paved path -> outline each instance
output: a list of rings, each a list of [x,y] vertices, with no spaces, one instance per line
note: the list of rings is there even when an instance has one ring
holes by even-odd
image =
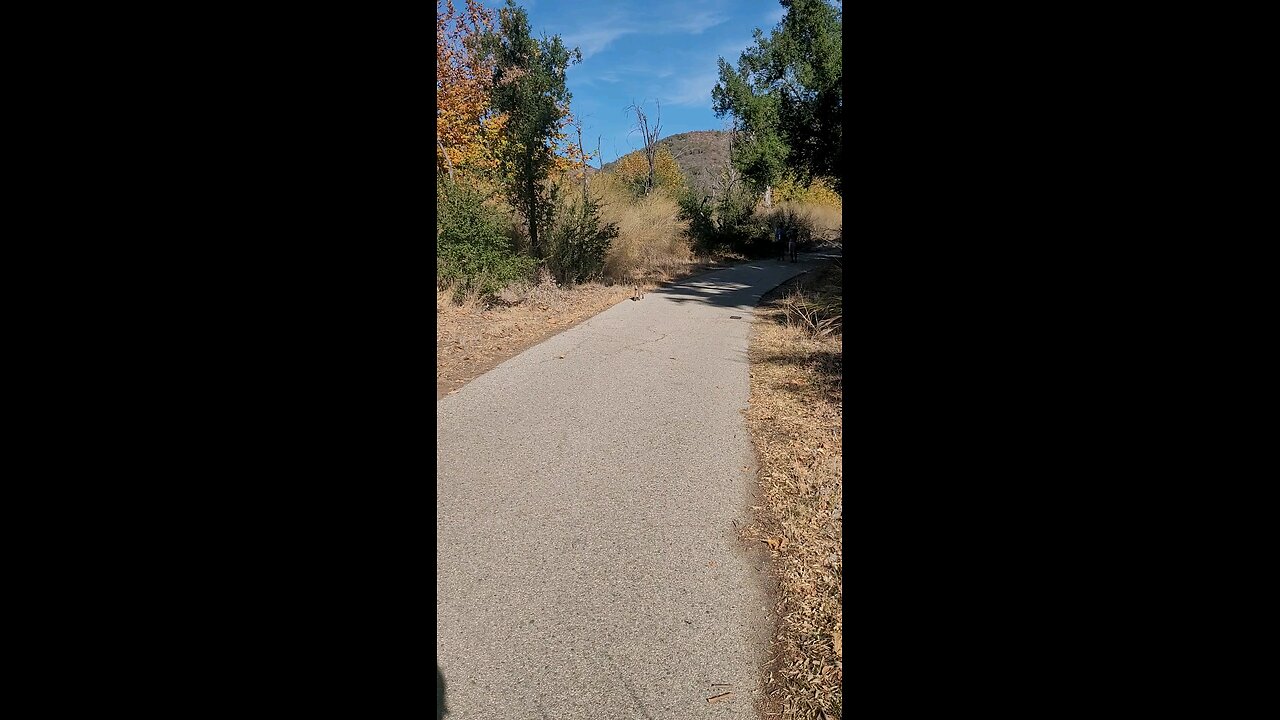
[[[743,415],[749,392],[747,350],[752,311],[761,294],[815,264],[804,255],[798,264],[765,261],[717,271],[625,302],[512,358],[437,403],[437,670],[443,677],[449,719],[683,720],[756,718],[760,672],[774,619],[766,591],[765,554],[742,549],[733,525],[749,521],[755,466]],[[709,704],[706,698],[732,690],[729,700]]]

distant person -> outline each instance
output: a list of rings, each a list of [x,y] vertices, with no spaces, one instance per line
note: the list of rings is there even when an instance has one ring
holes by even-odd
[[[786,253],[790,258],[791,262],[797,262],[797,241],[798,229],[793,227],[789,235],[789,240],[787,246]]]
[[[782,225],[778,223],[775,227],[774,239],[780,259],[780,261],[785,261],[786,247],[784,243],[784,233]]]

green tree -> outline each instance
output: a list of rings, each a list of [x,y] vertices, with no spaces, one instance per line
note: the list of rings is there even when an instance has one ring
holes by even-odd
[[[775,184],[789,168],[807,182],[813,177],[834,176],[839,191],[839,169],[842,163],[842,65],[841,10],[824,0],[780,0],[787,13],[767,39],[759,28],[754,32],[754,45],[741,54],[737,70],[722,58],[718,62],[720,79],[712,92],[717,117],[732,116],[741,136],[735,142],[732,151],[734,165],[758,188]]]
[[[539,234],[551,226],[555,210],[546,182],[556,163],[556,141],[559,131],[559,121],[567,110],[571,97],[564,81],[569,62],[581,62],[579,49],[567,50],[558,35],[538,41],[531,38],[528,14],[512,0],[507,0],[507,6],[499,10],[499,30],[486,38],[486,46],[494,57],[493,110],[509,117],[502,130],[503,140],[499,148],[499,167],[511,203],[526,219],[532,254],[538,258],[545,258],[549,252]]]

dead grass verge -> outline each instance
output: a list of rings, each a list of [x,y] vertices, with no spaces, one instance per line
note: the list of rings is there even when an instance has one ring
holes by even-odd
[[[842,507],[842,339],[838,332],[815,333],[807,323],[787,321],[788,304],[839,309],[841,276],[838,265],[804,276],[799,283],[766,295],[753,326],[750,348],[751,390],[748,423],[759,464],[759,503],[755,521],[743,531],[749,541],[769,543],[777,586],[777,623],[765,679],[766,700],[762,711],[768,720],[837,720],[842,710],[842,551],[840,530]]]
[[[461,304],[455,303],[452,289],[437,290],[436,337],[437,400],[447,394],[541,341],[595,315],[629,296],[630,288],[592,283],[562,288],[548,281],[531,286],[504,290],[498,303],[488,304],[475,297],[466,297]]]
[[[538,283],[507,287],[488,302],[477,293],[463,294],[459,303],[452,286],[438,286],[436,312],[437,400],[510,358],[548,338],[596,315],[630,296],[634,287],[628,283],[618,284],[589,283],[561,288],[545,274]],[[662,284],[730,265],[743,259],[731,256],[689,257],[679,263],[669,263],[641,283],[648,291]]]

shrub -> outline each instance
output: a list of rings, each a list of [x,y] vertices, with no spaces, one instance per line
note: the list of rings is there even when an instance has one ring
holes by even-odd
[[[731,249],[745,254],[750,257],[769,256],[773,251],[773,236],[767,221],[755,212],[756,196],[744,187],[740,188],[722,197],[717,204],[717,222],[722,239]]]
[[[774,189],[773,198],[777,203],[785,203],[789,202],[802,204],[840,208],[842,204],[841,196],[833,189],[832,180],[825,178],[815,178],[806,185],[800,182],[793,174],[787,173]]]
[[[787,231],[794,232],[799,242],[803,245],[812,241],[825,240],[838,240],[842,226],[841,212],[839,208],[826,205],[818,205],[803,203],[785,202],[777,204],[771,211],[761,209],[760,213],[770,228],[780,225]]]
[[[765,256],[773,251],[771,230],[766,219],[755,212],[755,196],[743,187],[724,194],[714,201],[710,198],[689,193],[681,199],[681,217],[688,222],[688,234],[695,246],[702,251],[729,250],[751,256]]]
[[[439,183],[437,189],[437,238],[438,282],[453,283],[458,294],[477,293],[483,296],[491,296],[508,284],[529,278],[536,266],[536,260],[513,251],[508,233],[509,219],[487,203],[481,193],[470,187],[445,180]]]
[[[693,191],[680,196],[680,216],[687,224],[686,234],[696,249],[704,253],[710,253],[720,249],[721,241],[714,217],[714,209],[708,196],[698,194]]]
[[[688,240],[684,237],[686,224],[680,219],[680,209],[676,200],[664,190],[658,189],[644,197],[610,202],[604,209],[607,217],[618,225],[619,232],[606,257],[605,276],[620,282],[633,281],[645,276],[675,275],[692,259]]]
[[[818,178],[813,181],[807,189],[803,201],[812,204],[821,206],[842,207],[842,198],[835,190],[831,180],[824,178]]]
[[[839,297],[794,293],[780,302],[789,325],[801,328],[809,337],[818,338],[842,334],[842,305]]]
[[[557,200],[556,211],[549,238],[546,266],[559,283],[571,284],[597,279],[603,274],[604,262],[612,240],[618,236],[618,226],[614,223],[604,221],[601,216],[601,205],[596,199],[589,197],[583,198],[572,192],[567,193],[568,199],[561,202],[558,190],[552,194]]]

